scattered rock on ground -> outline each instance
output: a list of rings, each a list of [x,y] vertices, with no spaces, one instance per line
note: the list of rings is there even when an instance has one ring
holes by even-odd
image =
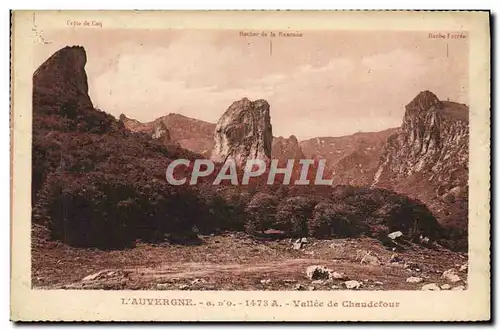
[[[449,269],[444,272],[442,276],[444,278],[450,282],[455,283],[461,280],[460,278],[454,269]]]
[[[183,284],[179,286],[179,290],[186,290],[190,287],[188,285],[184,284]]]
[[[300,242],[297,242],[293,243],[293,249],[298,250],[300,250],[302,248],[303,244]]]
[[[344,273],[338,272],[335,271],[330,274],[331,278],[340,280],[344,279],[348,279],[347,278]]]
[[[195,278],[197,279],[194,279],[191,283],[191,285],[194,285],[200,283],[205,283],[207,282],[203,279]]]
[[[434,283],[430,283],[430,284],[423,285],[422,288],[423,291],[439,291],[441,290],[439,286],[438,285]]]
[[[300,239],[300,242],[304,244],[308,243],[308,242],[307,238],[304,237]]]
[[[340,287],[336,285],[332,285],[331,289],[339,289]]]
[[[395,239],[399,238],[403,236],[403,233],[400,231],[397,231],[393,232],[389,234],[388,233],[388,237],[392,240],[397,240]]]
[[[315,265],[313,266],[309,266],[306,270],[306,274],[308,278],[312,280],[325,279],[329,279],[330,277],[331,270],[323,266]]]
[[[403,262],[403,259],[396,253],[392,255],[389,261],[391,263],[396,263]]]
[[[427,237],[423,237],[421,234],[419,239],[421,244],[425,245],[429,245],[430,243],[430,239]]]
[[[296,284],[294,287],[294,290],[305,290],[305,287],[304,286],[300,284]]]
[[[111,278],[115,279],[124,278],[128,278],[128,272],[123,271],[119,270],[112,271],[110,270],[103,270],[96,273],[87,276],[82,279],[82,282],[90,282],[98,280],[102,280]]]
[[[352,280],[344,282],[344,286],[345,285],[347,289],[359,289],[359,288],[361,285],[361,283],[355,280]]]
[[[383,282],[377,281],[375,281],[374,284],[377,285],[383,285]]]
[[[269,285],[271,282],[271,280],[269,279],[263,279],[259,282],[264,285]]]
[[[315,280],[310,283],[312,284],[322,285],[326,282],[324,280]]]
[[[406,282],[411,283],[419,283],[423,281],[423,278],[419,277],[410,277],[406,279]]]
[[[444,284],[439,287],[443,290],[449,290],[451,289],[451,285],[447,284]]]
[[[465,290],[465,286],[463,285],[458,285],[460,286],[453,287],[452,290],[455,291],[461,290]]]
[[[163,284],[159,283],[161,284],[156,284],[156,288],[159,290],[167,290],[170,284]]]
[[[362,263],[373,265],[380,265],[380,263],[379,259],[375,256],[371,255],[371,252],[369,252],[362,258],[361,263],[364,264]]]
[[[92,281],[97,279],[101,277],[103,273],[102,271],[95,273],[87,276],[82,279],[82,281]]]
[[[415,271],[419,272],[421,271],[421,267],[416,263],[412,262],[407,262],[404,264],[404,268],[409,270],[411,271]]]
[[[313,286],[309,286],[308,289],[308,291],[314,291],[315,289],[315,287]]]
[[[462,272],[466,272],[468,269],[468,263],[466,263],[462,265],[459,270]]]

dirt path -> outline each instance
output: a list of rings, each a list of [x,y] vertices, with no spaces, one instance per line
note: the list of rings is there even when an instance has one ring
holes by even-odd
[[[345,289],[344,281],[355,280],[363,283],[361,290],[418,290],[426,283],[444,284],[443,271],[453,268],[457,269],[467,261],[467,257],[438,247],[431,249],[409,244],[405,250],[399,253],[401,260],[397,263],[390,262],[394,252],[384,247],[378,242],[370,238],[327,240],[313,240],[300,250],[292,250],[290,241],[278,241],[261,243],[245,238],[230,236],[206,237],[203,246],[160,246],[144,245],[128,250],[110,252],[71,248],[59,245],[37,247],[32,251],[34,271],[31,278],[36,288],[47,289],[70,288],[76,289],[157,290],[293,290],[301,286],[306,289],[322,290]],[[320,265],[345,275],[345,279],[338,279],[321,282],[314,282],[306,276],[306,268],[313,265]],[[415,285],[405,281],[409,277],[421,277],[423,281]],[[462,281],[453,285],[465,285],[467,277],[466,272],[460,272]],[[375,263],[361,261],[366,254],[375,259]]]
[[[159,278],[180,278],[209,277],[218,274],[224,273],[232,275],[247,274],[252,274],[257,273],[264,274],[268,272],[275,272],[277,268],[282,268],[290,270],[304,270],[308,266],[316,264],[321,265],[327,265],[332,263],[327,261],[318,259],[292,259],[288,260],[284,260],[254,264],[226,264],[204,263],[180,263],[158,268],[147,268],[131,269],[125,270],[134,273],[138,273],[146,277]]]

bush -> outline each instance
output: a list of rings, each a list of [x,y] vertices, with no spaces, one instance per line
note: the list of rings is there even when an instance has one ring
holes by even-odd
[[[52,237],[74,246],[86,247],[115,248],[129,247],[137,238],[149,242],[163,241],[166,235],[191,233],[198,215],[203,215],[205,205],[199,199],[195,192],[186,187],[175,190],[170,190],[161,182],[146,183],[142,182],[123,182],[119,176],[97,173],[89,173],[84,176],[53,175],[48,178],[40,197],[39,206],[47,216],[47,224],[52,233]]]
[[[247,219],[245,226],[245,230],[247,233],[254,234],[259,232],[261,233],[268,228],[274,224],[276,209],[277,200],[271,195],[264,193],[256,193],[246,207]]]
[[[338,237],[345,237],[357,235],[362,231],[362,229],[356,219],[357,215],[354,213],[348,213],[339,206],[332,203],[318,203],[314,209],[313,216],[309,225],[309,235],[319,238]]]
[[[284,231],[289,235],[294,236],[306,236],[308,232],[308,222],[311,218],[313,210],[317,200],[306,197],[298,196],[289,198],[280,203],[276,217],[276,223],[275,228]]]

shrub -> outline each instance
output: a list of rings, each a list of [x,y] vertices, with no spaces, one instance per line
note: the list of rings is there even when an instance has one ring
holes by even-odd
[[[289,235],[294,236],[306,236],[308,232],[308,222],[312,215],[312,212],[317,201],[308,197],[298,196],[289,198],[280,203],[276,217],[276,229],[282,230]]]
[[[319,203],[314,209],[312,218],[309,224],[309,235],[319,238],[336,237],[343,237],[356,235],[360,233],[360,228],[355,220],[356,216],[354,213],[348,213],[341,209],[339,206],[332,203]]]
[[[248,233],[253,234],[260,232],[262,233],[265,229],[269,228],[274,223],[277,203],[275,198],[271,195],[264,193],[256,193],[246,207],[247,219],[245,227],[245,231]]]

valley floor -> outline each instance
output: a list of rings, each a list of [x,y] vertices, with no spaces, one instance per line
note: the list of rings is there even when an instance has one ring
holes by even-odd
[[[361,283],[359,290],[420,290],[424,284],[435,283],[439,286],[449,284],[451,288],[466,284],[467,272],[459,268],[468,262],[466,255],[450,251],[441,247],[427,248],[406,242],[404,250],[395,253],[372,238],[318,240],[309,238],[302,249],[296,251],[292,246],[294,241],[288,239],[268,241],[260,241],[242,233],[228,233],[215,236],[202,236],[200,245],[138,244],[135,248],[113,251],[72,248],[57,242],[50,241],[39,235],[34,236],[32,251],[32,284],[34,288],[43,289],[173,290],[346,290],[345,281],[355,280]],[[306,268],[313,265],[320,265],[345,275],[345,279],[311,280],[306,274]],[[461,280],[451,283],[443,277],[443,271],[455,269]],[[418,277],[423,279],[418,283],[410,283],[406,281],[409,277]],[[39,228],[36,232],[44,232]]]

